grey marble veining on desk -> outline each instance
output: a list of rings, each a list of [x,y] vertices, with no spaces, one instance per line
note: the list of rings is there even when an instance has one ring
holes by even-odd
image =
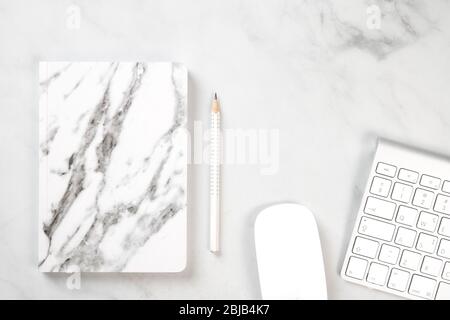
[[[67,24],[68,4],[45,1],[38,3],[2,2],[0,13],[0,69],[1,140],[0,177],[0,213],[0,298],[260,298],[253,244],[253,224],[256,213],[266,205],[282,201],[294,201],[308,206],[316,215],[322,242],[330,299],[378,299],[395,297],[346,283],[338,275],[367,176],[377,135],[449,155],[450,121],[450,3],[444,0],[428,1],[366,1],[350,0],[322,1],[234,0],[230,1],[208,0],[185,3],[173,0],[141,2],[132,0],[126,3],[102,0],[94,3],[76,2],[81,14],[80,25]],[[191,130],[194,120],[208,121],[208,107],[212,91],[217,90],[221,97],[224,127],[279,129],[279,169],[274,175],[262,176],[258,165],[231,165],[223,167],[223,250],[220,257],[211,256],[207,251],[208,169],[206,165],[191,165],[188,204],[192,210],[188,224],[188,266],[184,272],[174,275],[112,274],[82,275],[81,290],[68,290],[65,276],[40,274],[36,267],[39,255],[36,251],[38,196],[37,104],[38,96],[36,67],[39,60],[108,60],[181,61],[190,69],[189,109]],[[380,9],[379,26],[371,21],[374,15],[372,5]]]

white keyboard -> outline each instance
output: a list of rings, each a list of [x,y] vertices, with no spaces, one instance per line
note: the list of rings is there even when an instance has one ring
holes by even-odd
[[[342,277],[349,281],[411,299],[438,299],[450,300],[450,160],[386,141],[380,141],[377,150],[374,161],[341,272]]]

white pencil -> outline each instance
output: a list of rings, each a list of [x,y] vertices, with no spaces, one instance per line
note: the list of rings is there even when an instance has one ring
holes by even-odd
[[[211,113],[211,126],[210,149],[210,251],[214,253],[218,252],[220,249],[220,175],[221,143],[220,114],[220,106],[217,98],[217,94],[215,94],[212,104]]]

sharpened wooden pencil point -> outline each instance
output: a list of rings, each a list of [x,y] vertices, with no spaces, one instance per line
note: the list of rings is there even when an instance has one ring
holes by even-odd
[[[220,112],[220,107],[217,97],[217,92],[216,94],[215,92],[214,97],[212,104],[212,112],[216,113],[219,112]]]

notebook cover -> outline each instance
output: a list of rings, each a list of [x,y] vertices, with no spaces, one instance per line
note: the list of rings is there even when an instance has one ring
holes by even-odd
[[[117,62],[40,62],[39,70],[39,271],[46,272],[177,272],[184,270],[186,262],[186,228],[187,138],[185,129],[187,117],[187,71],[182,65],[173,63]]]

